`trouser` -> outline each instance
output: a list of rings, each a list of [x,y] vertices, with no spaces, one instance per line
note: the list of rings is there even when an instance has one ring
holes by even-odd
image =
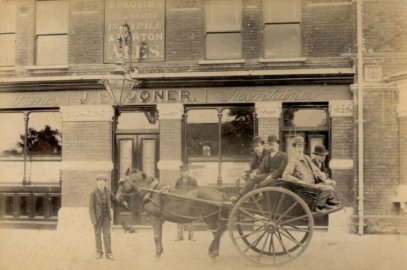
[[[255,185],[258,185],[259,188],[265,187],[271,185],[275,180],[274,178],[271,178],[262,180],[258,179],[248,179],[243,187],[239,192],[240,196],[242,196],[254,189]]]
[[[194,231],[194,227],[193,223],[182,224],[178,223],[180,224],[177,224],[177,238],[179,239],[183,239],[183,235],[184,227],[185,226],[188,231],[188,239],[193,239]]]
[[[333,193],[334,189],[333,187],[327,184],[323,183],[320,183],[315,185],[321,192],[317,200],[316,205],[319,206],[323,206],[325,205],[327,200],[333,197]]]
[[[112,253],[111,248],[111,222],[109,218],[108,213],[103,212],[102,215],[99,220],[98,219],[96,223],[94,226],[95,232],[96,248],[96,252],[100,254],[103,254],[101,235],[102,233],[103,235],[103,240],[106,254]]]

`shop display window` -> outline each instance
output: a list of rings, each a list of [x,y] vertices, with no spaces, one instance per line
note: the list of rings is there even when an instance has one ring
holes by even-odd
[[[186,145],[188,157],[198,157],[205,158],[214,157],[218,158],[220,156],[226,158],[240,157],[250,156],[252,151],[250,143],[254,133],[255,122],[254,117],[254,108],[237,108],[208,108],[192,109],[188,110],[186,119]]]

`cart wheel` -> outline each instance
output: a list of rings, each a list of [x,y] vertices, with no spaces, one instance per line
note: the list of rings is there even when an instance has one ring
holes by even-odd
[[[261,265],[275,265],[287,263],[300,255],[307,247],[312,237],[314,221],[310,210],[306,203],[296,194],[286,189],[278,187],[266,187],[249,192],[243,196],[233,207],[229,217],[229,227],[230,235],[234,244],[245,257],[251,261]]]

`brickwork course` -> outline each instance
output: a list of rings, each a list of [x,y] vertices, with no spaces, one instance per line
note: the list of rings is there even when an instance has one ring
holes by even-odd
[[[330,118],[330,149],[332,159],[353,161],[353,168],[332,169],[332,177],[338,179],[338,190],[355,209],[352,219],[352,231],[357,232],[359,199],[364,201],[365,233],[399,233],[407,218],[399,204],[393,202],[399,186],[407,183],[406,161],[407,157],[407,119],[398,115],[397,108],[400,102],[399,87],[388,78],[407,71],[407,4],[406,0],[382,1],[366,1],[362,2],[363,62],[364,158],[364,194],[358,194],[358,134],[357,73],[349,83],[340,72],[330,77],[326,70],[357,69],[357,14],[356,1],[332,0],[302,0],[301,23],[301,60],[279,61],[264,61],[263,38],[265,26],[263,20],[263,0],[242,0],[242,57],[242,61],[213,63],[206,61],[205,1],[177,0],[165,0],[165,22],[164,61],[157,62],[140,59],[133,64],[145,75],[157,73],[161,74],[182,73],[186,76],[166,80],[163,76],[156,80],[152,79],[144,81],[141,87],[155,86],[181,88],[185,87],[240,86],[253,86],[261,83],[267,86],[325,85],[344,84],[354,87],[353,96],[353,116]],[[68,49],[68,64],[63,68],[35,67],[35,24],[36,0],[26,0],[16,3],[15,67],[0,67],[0,92],[49,90],[53,92],[52,78],[64,81],[69,86],[58,86],[64,91],[101,90],[102,86],[95,79],[91,82],[84,80],[86,76],[103,77],[114,68],[114,63],[107,63],[105,57],[106,0],[69,0]],[[74,161],[110,162],[114,159],[113,154],[112,122],[78,122],[63,122],[63,162]],[[101,171],[110,175],[111,171],[79,170],[61,170],[63,207],[86,206],[87,194],[95,184],[87,180]],[[182,120],[161,120],[160,125],[159,159],[165,161],[183,161],[182,137],[183,129]],[[263,118],[258,120],[258,134],[266,139],[269,134],[281,135],[281,118]],[[227,72],[250,72],[254,71],[275,72],[283,70],[288,75],[268,76],[229,76]],[[177,168],[166,168],[160,171],[160,177],[174,179],[180,175]],[[224,72],[224,76],[211,78],[189,77],[196,72]],[[306,78],[295,73],[299,70],[309,72]],[[63,80],[69,76],[76,76],[74,81]],[[373,69],[377,70],[373,78],[368,71]],[[2,83],[11,78],[16,81]]]

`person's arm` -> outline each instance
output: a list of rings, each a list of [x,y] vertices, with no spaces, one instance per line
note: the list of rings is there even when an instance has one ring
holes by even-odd
[[[294,159],[290,159],[288,162],[286,167],[283,173],[282,177],[284,180],[288,180],[296,182],[303,182],[298,178],[294,176],[294,175],[296,164],[296,160]]]
[[[285,169],[287,165],[288,161],[287,155],[283,153],[282,152],[279,158],[280,160],[280,166],[276,169],[278,170],[273,171],[270,176],[275,179],[281,178]]]
[[[95,201],[93,191],[90,195],[89,204],[89,212],[92,224],[96,224],[96,220],[95,205],[94,207]]]
[[[252,178],[255,183],[258,183],[262,181],[268,177],[270,173],[269,172],[269,157],[267,156],[265,157],[264,157],[261,163],[259,168],[258,168],[257,172]]]

